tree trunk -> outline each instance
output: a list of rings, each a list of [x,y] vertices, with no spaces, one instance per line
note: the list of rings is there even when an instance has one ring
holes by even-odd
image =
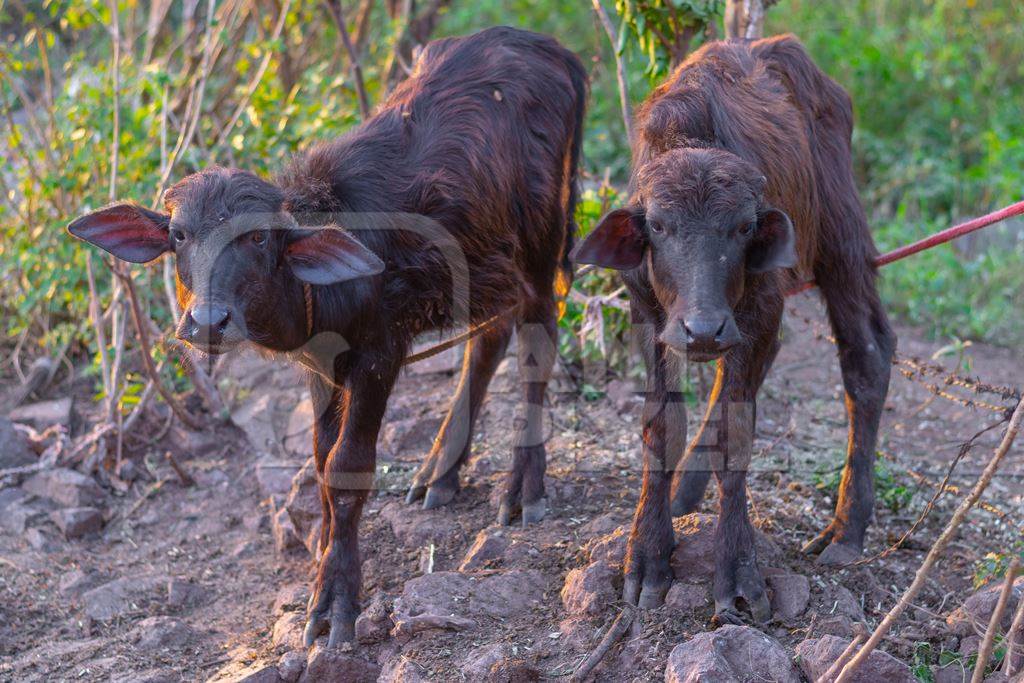
[[[741,38],[750,39],[757,39],[763,37],[765,13],[768,6],[774,3],[770,0],[727,0],[724,20],[727,39]]]

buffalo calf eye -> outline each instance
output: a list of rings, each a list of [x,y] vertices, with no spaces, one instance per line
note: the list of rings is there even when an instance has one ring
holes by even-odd
[[[176,230],[172,230],[172,236],[173,240],[177,243],[183,243],[186,239],[186,235],[183,231],[179,229],[174,229]]]
[[[256,231],[252,233],[252,240],[255,244],[259,246],[263,246],[267,243],[268,239],[268,231]]]
[[[662,234],[664,231],[664,227],[660,223],[650,222],[649,221],[648,225],[651,232],[657,234]]]
[[[740,233],[744,235],[749,235],[753,232],[756,227],[756,223],[752,222],[743,225],[740,229]]]

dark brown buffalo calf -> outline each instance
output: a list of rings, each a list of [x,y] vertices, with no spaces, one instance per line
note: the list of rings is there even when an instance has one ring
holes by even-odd
[[[672,577],[668,559],[674,542],[670,517],[696,510],[712,470],[718,480],[720,500],[714,593],[717,622],[737,622],[743,601],[759,622],[771,615],[756,557],[746,498],[746,476],[754,431],[756,394],[778,350],[784,290],[800,278],[815,277],[821,289],[838,345],[850,422],[849,448],[834,521],[806,547],[826,562],[842,563],[858,556],[873,509],[873,456],[896,340],[875,290],[875,250],[856,191],[851,168],[852,107],[847,93],[817,68],[796,38],[784,36],[752,42],[714,42],[693,53],[639,110],[631,206],[611,212],[577,249],[576,260],[620,269],[630,292],[633,323],[648,328],[643,337],[648,376],[643,425],[644,483],[627,554],[625,598],[648,607],[660,603]],[[717,360],[717,375],[705,421],[677,469],[686,441],[684,408],[679,390],[680,362]]]
[[[246,341],[273,352],[298,351],[316,371],[309,376],[315,411],[314,454],[321,477],[324,518],[319,569],[309,609],[307,644],[329,627],[331,644],[352,639],[361,579],[356,527],[374,475],[377,439],[389,394],[414,337],[422,332],[504,317],[468,343],[458,391],[428,458],[415,481],[410,499],[426,496],[427,507],[447,502],[458,487],[458,469],[469,452],[474,419],[514,326],[518,329],[521,379],[525,403],[500,516],[504,523],[519,509],[525,524],[543,517],[545,453],[541,433],[541,405],[554,358],[555,282],[567,283],[587,75],[578,59],[549,37],[497,27],[468,37],[439,40],[426,47],[413,73],[366,123],[339,139],[301,154],[273,184],[246,172],[215,168],[187,177],[167,192],[167,215],[122,203],[77,219],[69,231],[131,262],[147,262],[170,250],[175,253],[182,311],[178,337],[200,350],[218,354]]]

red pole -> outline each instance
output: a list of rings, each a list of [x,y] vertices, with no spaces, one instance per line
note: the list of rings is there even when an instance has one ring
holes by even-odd
[[[1024,201],[1020,201],[1004,208],[943,230],[935,234],[908,245],[903,246],[881,255],[875,260],[875,265],[880,267],[950,241],[967,234],[1014,216],[1024,214]],[[802,292],[814,287],[816,283],[812,280],[797,285],[787,292],[787,296]]]

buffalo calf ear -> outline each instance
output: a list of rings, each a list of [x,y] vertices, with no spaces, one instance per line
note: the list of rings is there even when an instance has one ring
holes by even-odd
[[[761,273],[784,268],[791,268],[797,266],[797,259],[794,228],[788,215],[779,209],[770,208],[758,213],[758,223],[754,238],[748,247],[747,258],[747,270],[754,273]]]
[[[619,208],[607,214],[584,240],[574,248],[571,257],[576,264],[591,264],[618,270],[632,270],[642,263],[645,241],[643,230],[644,216],[637,208]]]
[[[82,216],[68,225],[69,233],[102,249],[122,260],[134,263],[148,263],[170,249],[168,234],[169,216],[129,203],[119,203]]]
[[[285,256],[294,274],[302,281],[317,285],[328,285],[356,278],[378,274],[384,270],[384,262],[353,236],[339,227],[329,226],[316,229],[304,229],[299,236],[287,245]]]

